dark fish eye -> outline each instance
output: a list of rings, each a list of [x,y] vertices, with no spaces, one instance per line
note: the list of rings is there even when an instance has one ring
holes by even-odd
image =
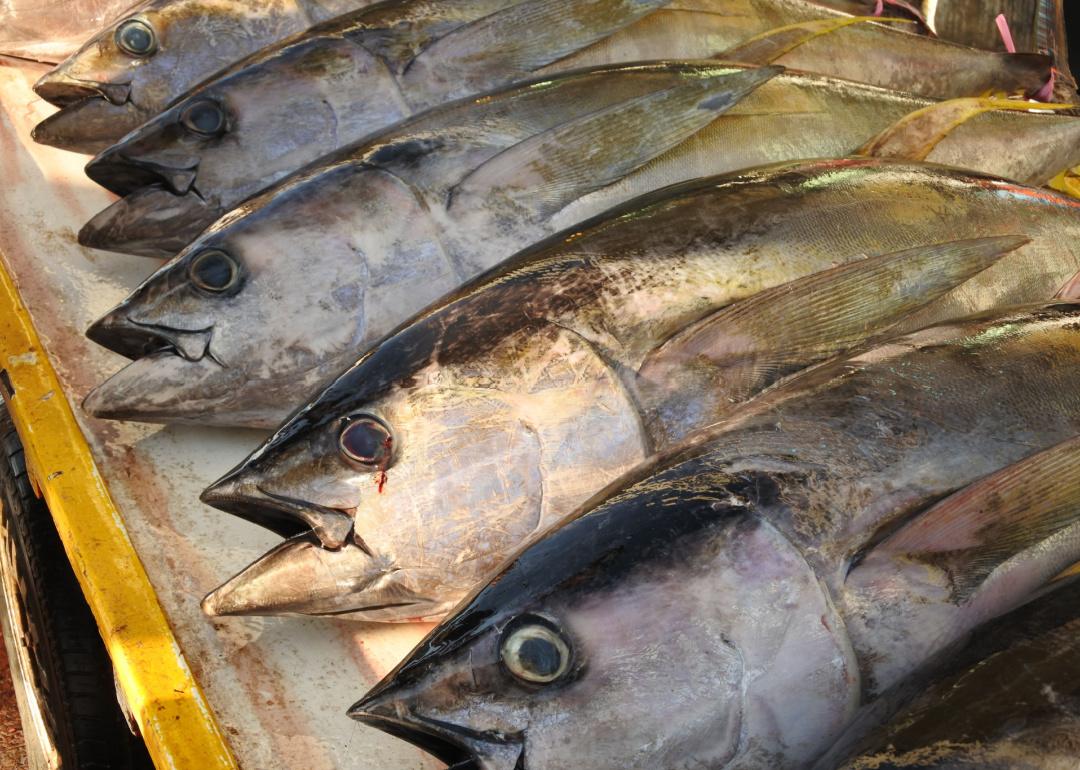
[[[220,293],[232,288],[237,284],[239,277],[239,270],[235,261],[225,252],[215,249],[209,249],[201,253],[193,259],[189,269],[190,280],[199,288],[214,293]]]
[[[152,27],[145,21],[133,18],[122,22],[117,28],[115,35],[115,40],[119,48],[129,55],[140,57],[149,55],[155,52],[157,47],[156,35]]]
[[[214,101],[207,99],[201,99],[188,106],[183,112],[180,119],[183,126],[188,130],[194,133],[205,136],[215,136],[224,132],[225,126],[225,116],[221,107]]]
[[[354,462],[375,468],[383,469],[389,459],[392,449],[392,439],[389,429],[380,421],[373,417],[364,415],[351,418],[340,433],[339,446],[343,455]]]
[[[536,684],[545,684],[553,682],[561,677],[569,670],[572,656],[569,644],[556,628],[538,617],[519,618],[505,633],[500,643],[500,654],[502,662],[512,675],[524,681]]]

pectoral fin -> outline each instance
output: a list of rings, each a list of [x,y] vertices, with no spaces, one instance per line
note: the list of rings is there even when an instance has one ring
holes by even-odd
[[[1037,453],[986,477],[953,494],[926,510],[874,549],[874,556],[932,563],[947,572],[955,601],[971,600],[993,573],[1009,573],[997,581],[994,603],[1000,606],[1014,604],[1030,593],[1074,571],[1080,556],[1080,436]]]
[[[911,20],[902,18],[865,16],[852,16],[850,17],[828,18],[798,23],[775,28],[750,38],[727,50],[715,58],[725,60],[756,64],[768,64],[773,62],[798,47],[815,38],[826,35],[851,25],[872,22],[877,23],[914,24]]]
[[[566,122],[516,144],[483,163],[457,183],[450,194],[450,205],[456,207],[480,206],[494,198],[528,195],[531,207],[548,217],[575,199],[614,182],[696,133],[763,83],[783,70],[778,66],[742,68],[737,66],[688,64],[684,67],[669,65],[678,76],[662,87]]]
[[[1000,236],[935,244],[853,261],[761,292],[710,315],[671,338],[650,354],[640,374],[651,381],[664,379],[656,367],[694,367],[698,372],[711,367],[713,381],[725,389],[725,396],[734,402],[743,401],[787,374],[828,358],[888,329],[916,309],[925,306],[1030,240],[1021,236]]]
[[[1078,109],[1076,105],[1066,104],[1046,104],[994,97],[975,97],[949,100],[931,105],[911,113],[873,138],[858,150],[857,154],[872,157],[905,159],[916,161],[923,161],[943,139],[954,129],[977,115],[995,110],[1032,111],[1065,111]]]
[[[424,64],[424,71],[438,71],[439,67],[453,66],[463,52],[473,52],[471,59],[483,58],[488,70],[524,76],[608,36],[623,27],[667,4],[667,0],[605,0],[583,3],[578,0],[524,0],[458,27],[427,47],[416,59]]]

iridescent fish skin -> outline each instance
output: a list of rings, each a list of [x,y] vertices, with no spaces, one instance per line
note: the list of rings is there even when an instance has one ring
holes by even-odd
[[[538,75],[551,75],[579,67],[649,59],[708,58],[771,28],[819,18],[842,19],[847,15],[798,0],[712,0],[689,4],[659,0],[606,0],[591,3],[482,0],[448,4],[411,0],[381,4],[333,20],[257,53],[210,78],[94,160],[86,168],[91,178],[118,194],[133,196],[118,211],[93,220],[80,235],[83,245],[170,257],[221,214],[301,166],[427,108]],[[844,28],[806,42],[777,60],[788,66],[934,97],[974,96],[989,91],[1035,90],[1050,76],[1045,62],[959,48],[877,24]],[[165,220],[151,214],[161,206],[182,210]]]
[[[635,463],[725,415],[734,405],[792,369],[755,353],[788,345],[767,305],[735,330],[720,325],[716,346],[748,366],[712,367],[678,337],[764,290],[856,258],[959,238],[1022,233],[1033,240],[924,309],[922,323],[1021,300],[1052,296],[1080,263],[1075,243],[1077,202],[1032,189],[1025,198],[1015,184],[934,167],[865,160],[833,160],[788,164],[662,191],[526,251],[405,323],[302,409],[253,455],[204,493],[205,502],[299,539],[261,561],[207,599],[206,610],[216,613],[353,611],[358,618],[400,620],[443,612],[525,537],[552,524]],[[341,436],[356,415],[371,415],[392,435],[392,457],[377,467],[360,467],[341,455]],[[382,591],[412,595],[413,606],[383,608]],[[812,349],[795,356],[803,366],[815,359]]]
[[[988,621],[1035,597],[1052,577],[1080,556],[1076,507],[1068,515],[1015,530],[1011,540],[981,525],[976,505],[937,521],[937,512],[983,478],[1076,435],[1080,426],[1080,396],[1072,384],[1080,372],[1080,307],[1062,302],[942,324],[817,368],[771,391],[726,424],[639,467],[515,553],[350,712],[355,718],[414,742],[452,763],[470,759],[491,770],[564,768],[806,768],[885,692]],[[891,532],[922,545],[887,559]]]
[[[62,109],[36,126],[32,137],[41,143],[83,153],[98,153],[153,116],[188,89],[221,68],[265,46],[296,33],[317,22],[359,7],[365,0],[324,0],[314,3],[286,0],[255,2],[248,0],[144,0],[129,9],[39,80],[33,88],[40,97]]]

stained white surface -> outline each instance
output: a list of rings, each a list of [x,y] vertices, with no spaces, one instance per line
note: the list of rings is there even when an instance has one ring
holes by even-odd
[[[258,444],[263,434],[254,431],[152,426],[92,419],[79,410],[80,401],[95,384],[122,366],[122,358],[86,340],[82,330],[121,299],[158,265],[154,260],[85,249],[75,242],[79,226],[113,199],[84,176],[85,157],[33,144],[30,128],[54,109],[37,98],[29,88],[47,67],[0,57],[0,252],[26,304],[180,644],[242,767],[248,770],[327,770],[341,768],[437,768],[442,766],[414,747],[347,719],[344,711],[414,646],[430,625],[380,626],[333,619],[225,618],[209,621],[198,608],[202,596],[279,540],[267,531],[200,504],[197,494]]]

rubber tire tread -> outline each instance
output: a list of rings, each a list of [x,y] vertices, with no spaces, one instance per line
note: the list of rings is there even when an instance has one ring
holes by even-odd
[[[24,626],[28,631],[28,646],[38,677],[38,687],[64,770],[154,770],[142,740],[132,734],[117,700],[111,663],[92,614],[86,602],[45,503],[36,496],[27,473],[23,449],[5,405],[0,410],[0,492],[9,539],[1,545],[14,554]]]

